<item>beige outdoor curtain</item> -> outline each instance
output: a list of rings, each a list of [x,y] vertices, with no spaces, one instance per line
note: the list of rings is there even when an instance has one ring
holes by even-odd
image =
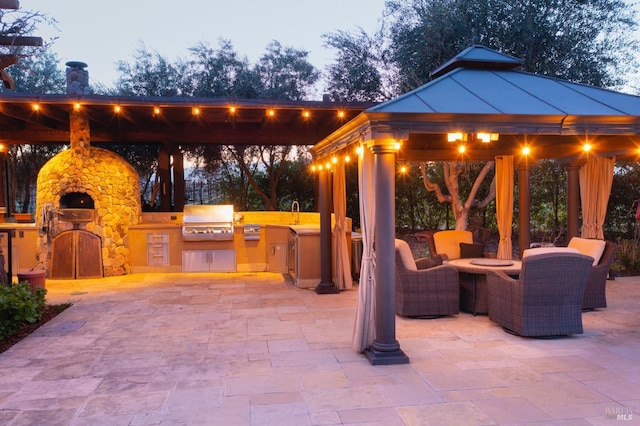
[[[604,239],[603,226],[606,215],[607,206],[612,186],[614,171],[615,157],[598,157],[590,155],[585,163],[580,169],[579,174],[582,214],[583,222],[581,236],[584,238],[593,238]]]
[[[496,207],[497,221],[500,239],[497,252],[497,259],[512,259],[512,243],[511,239],[512,235],[513,203],[514,175],[514,160],[513,156],[498,156],[496,159]]]
[[[334,169],[333,178],[333,188],[334,226],[334,237],[336,248],[334,254],[335,276],[335,283],[337,288],[341,290],[347,289],[351,289],[353,285],[351,274],[350,262],[346,234],[346,189],[345,166],[343,162],[339,162]]]
[[[355,351],[360,353],[372,345],[375,339],[375,265],[374,242],[375,220],[375,180],[373,154],[369,149],[364,149],[358,160],[358,171],[360,218],[363,248],[362,260],[360,272],[358,302],[352,343],[352,347]]]

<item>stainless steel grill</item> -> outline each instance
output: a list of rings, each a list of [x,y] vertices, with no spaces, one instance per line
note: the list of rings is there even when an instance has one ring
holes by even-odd
[[[234,221],[234,210],[233,205],[184,205],[182,233],[183,240],[188,241],[218,241],[233,240],[234,230],[233,219]]]

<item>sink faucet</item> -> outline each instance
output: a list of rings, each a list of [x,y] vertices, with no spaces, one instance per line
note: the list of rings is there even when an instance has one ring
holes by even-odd
[[[300,219],[300,215],[299,202],[296,200],[292,202],[291,211],[294,221],[295,224],[299,224]]]

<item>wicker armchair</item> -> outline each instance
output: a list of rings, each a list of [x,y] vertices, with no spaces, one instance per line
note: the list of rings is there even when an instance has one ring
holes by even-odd
[[[583,310],[593,310],[597,308],[604,308],[607,306],[605,290],[606,288],[606,282],[610,267],[615,258],[617,250],[617,244],[610,241],[605,241],[605,247],[598,264],[593,266],[585,290],[582,307]]]
[[[442,259],[438,256],[431,258],[425,258],[414,261],[410,248],[405,241],[396,239],[395,243],[396,251],[396,265],[395,302],[397,315],[409,317],[436,317],[455,314],[459,314],[459,280],[457,270],[452,266],[442,265]]]
[[[490,271],[487,275],[489,318],[500,325],[508,332],[523,336],[533,337],[556,336],[582,333],[582,302],[585,288],[591,269],[593,258],[578,253],[546,253],[523,258],[521,274],[517,280],[510,277],[499,271]]]

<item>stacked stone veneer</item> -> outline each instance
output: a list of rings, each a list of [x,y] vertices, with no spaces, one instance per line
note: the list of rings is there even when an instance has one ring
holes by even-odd
[[[44,205],[51,204],[54,210],[60,208],[60,198],[65,194],[77,192],[87,193],[94,200],[95,212],[93,221],[79,224],[80,228],[101,237],[103,270],[105,276],[115,276],[130,273],[130,255],[128,247],[128,227],[141,222],[141,206],[138,174],[133,167],[120,156],[108,150],[89,146],[89,121],[79,113],[71,113],[71,148],[56,155],[43,166],[38,175],[37,182],[36,211],[42,213]],[[74,228],[72,223],[53,220],[55,226],[45,229],[43,215],[37,215],[36,226],[40,231],[36,252],[38,267],[48,270],[48,263],[51,257],[51,241],[61,232]]]
[[[89,75],[86,69],[87,65],[86,63],[75,61],[65,63],[67,66],[66,70],[67,90],[67,94],[72,95],[87,95],[91,93],[91,90],[89,84]]]

